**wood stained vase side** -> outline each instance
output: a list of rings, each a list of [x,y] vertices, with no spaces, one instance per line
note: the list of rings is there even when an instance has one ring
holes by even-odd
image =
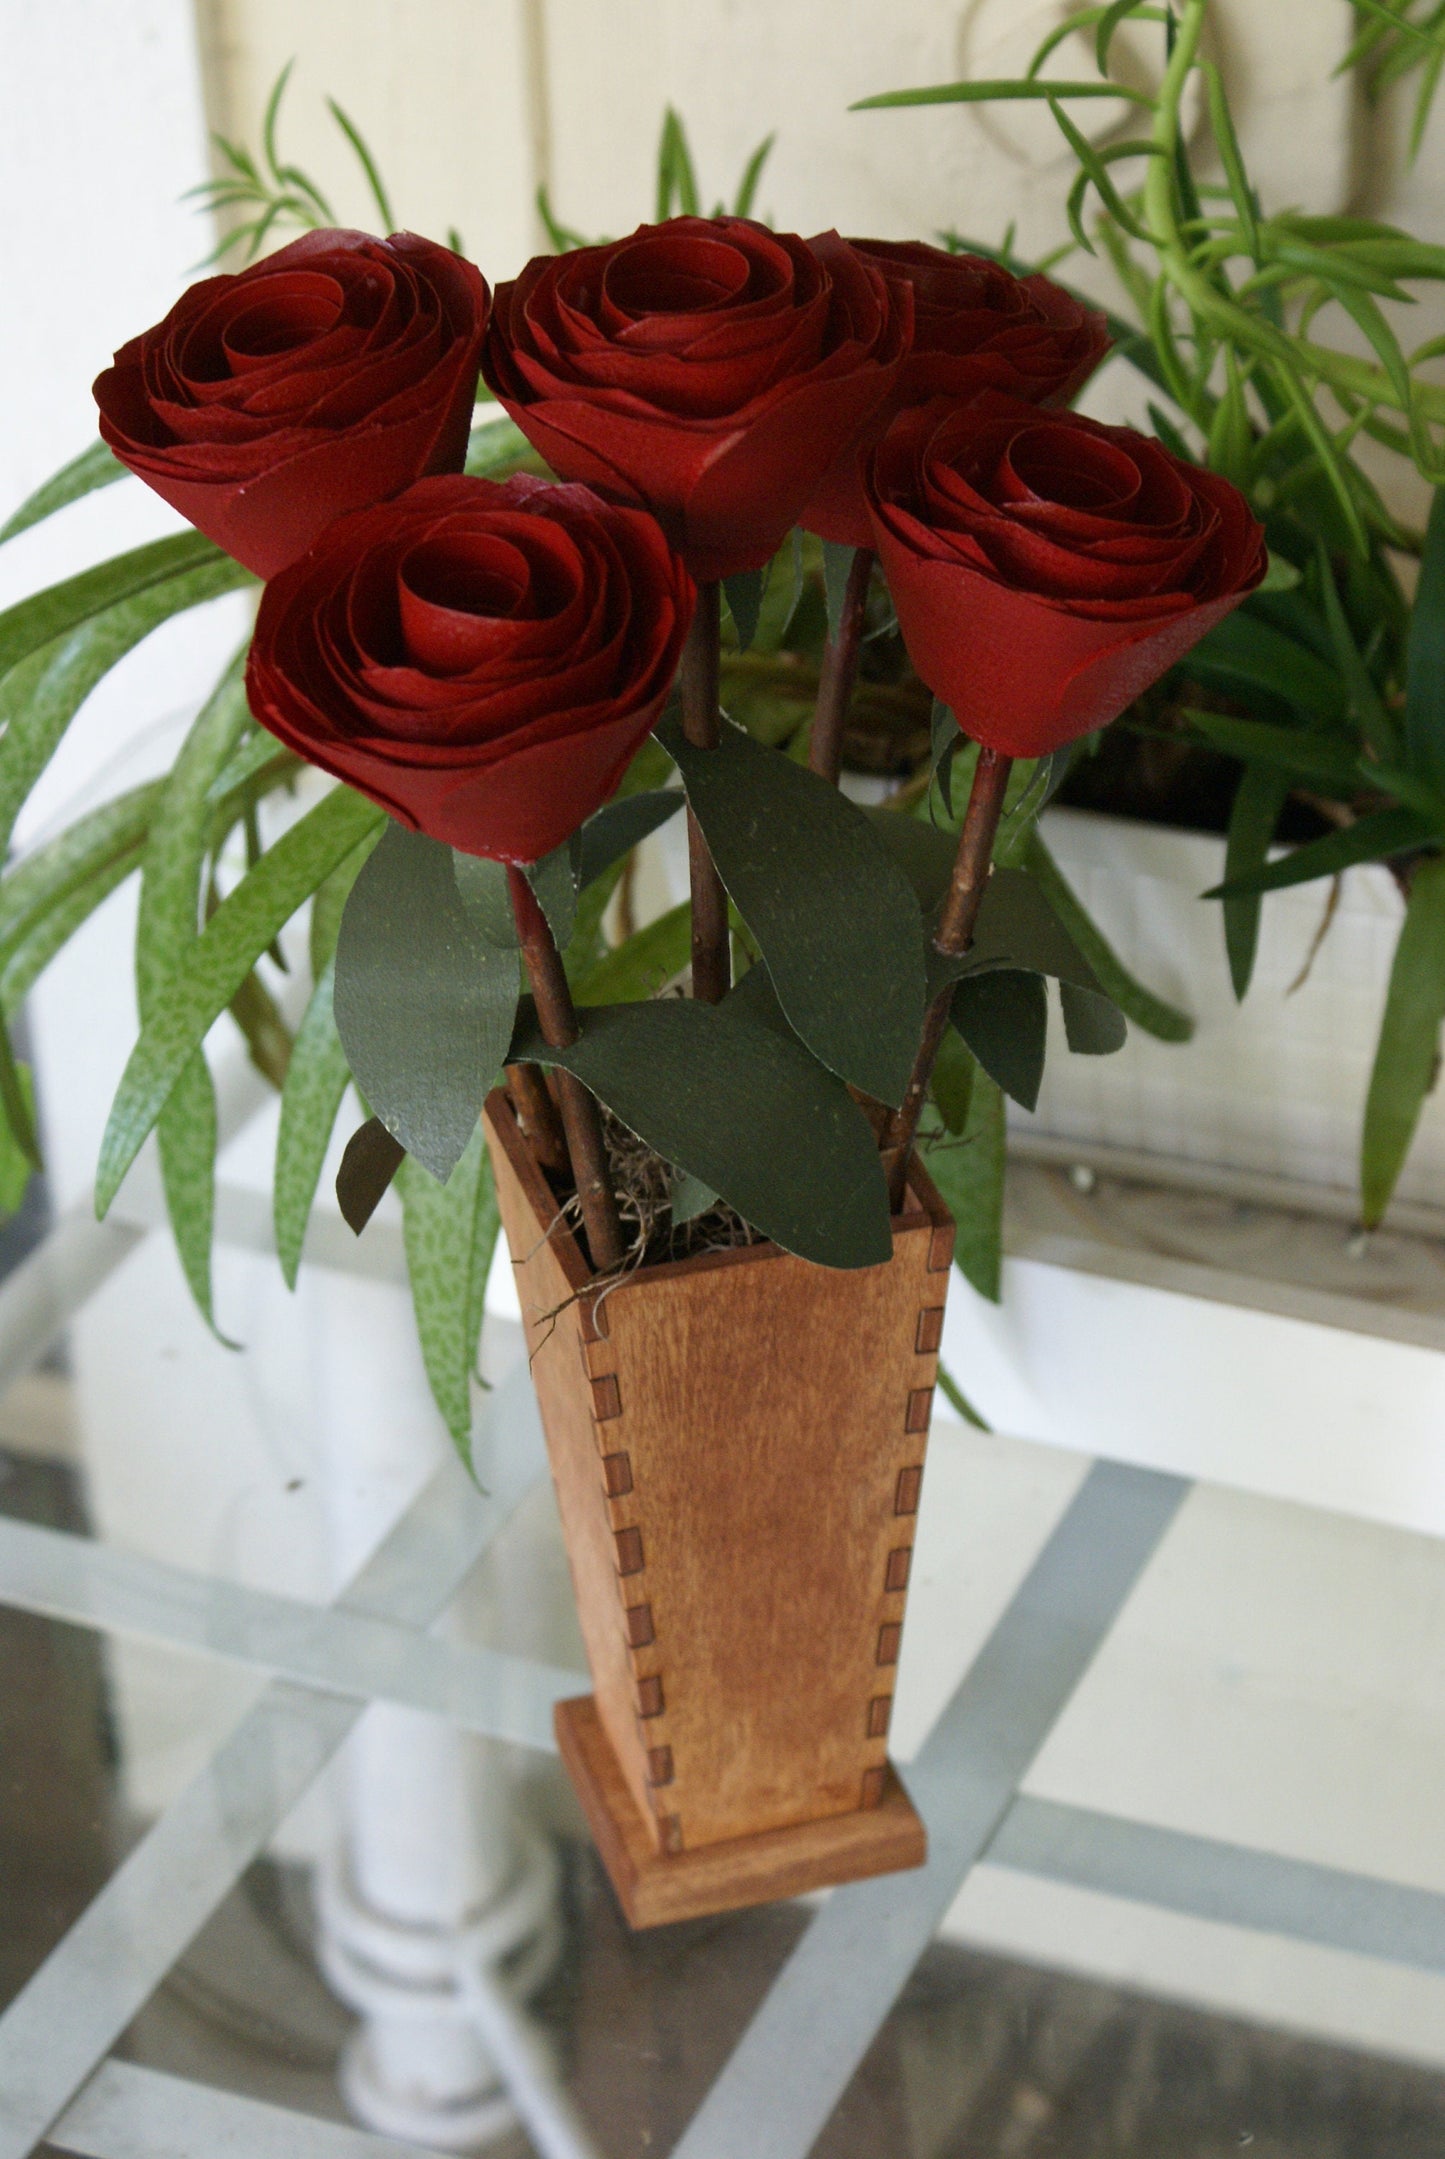
[[[595,1695],[559,1710],[559,1742],[620,1897],[634,1924],[714,1910],[922,1861],[924,1830],[887,1763],[887,1736],[953,1243],[953,1221],[926,1177],[915,1170],[889,1264],[848,1273],[819,1268],[766,1244],[646,1269],[600,1293],[503,1094],[488,1098],[487,1126]]]

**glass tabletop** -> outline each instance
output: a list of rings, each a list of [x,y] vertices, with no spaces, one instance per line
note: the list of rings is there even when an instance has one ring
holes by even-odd
[[[1188,1487],[1184,1480],[939,1425],[899,1702],[898,1752],[932,1836],[929,1868],[810,1899],[632,1935],[623,1922],[549,1742],[551,1702],[586,1685],[541,1444],[515,1328],[488,1320],[489,1395],[472,1484],[436,1439],[395,1283],[320,1280],[303,1312],[271,1300],[268,1260],[239,1246],[223,1255],[221,1292],[248,1320],[244,1352],[198,1342],[160,1238],[137,1238],[78,1283],[69,1325],[43,1360],[15,1359],[0,1411],[0,2155],[57,2150],[153,2158],[215,2146],[361,2159],[429,2148],[566,2154],[938,2159],[1193,2159],[1245,2149],[1283,2159],[1434,2159],[1445,2134],[1445,1855],[1430,1827],[1445,1556],[1431,1540]],[[1394,1584],[1375,1655],[1409,1669],[1386,1706],[1327,1620],[1348,1563]],[[1299,1585],[1301,1644],[1262,1642],[1261,1569]],[[1231,1585],[1200,1651],[1200,1584]]]

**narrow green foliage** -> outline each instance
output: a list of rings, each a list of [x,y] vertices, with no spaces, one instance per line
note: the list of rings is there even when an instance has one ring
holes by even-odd
[[[1235,877],[1205,893],[1203,897],[1228,899],[1235,896],[1272,891],[1336,874],[1365,861],[1386,861],[1438,840],[1441,835],[1413,809],[1394,808],[1368,813],[1349,826],[1298,847],[1279,860],[1253,872]]]
[[[332,117],[350,145],[360,165],[379,215],[381,236],[389,235],[397,229],[397,220],[373,155],[355,124],[334,98],[328,96],[326,103]]]
[[[765,165],[776,141],[775,133],[770,133],[758,145],[751,155],[742,175],[733,203],[733,215],[740,218],[752,216],[757,191]]]
[[[28,1074],[15,1057],[7,1029],[0,1023],[0,1111],[8,1141],[36,1171],[44,1167],[35,1119],[33,1093]]]
[[[0,1115],[0,1218],[8,1219],[18,1211],[23,1202],[36,1161],[33,1076],[28,1065],[17,1063],[14,1069],[22,1109],[21,1133],[17,1135],[7,1114]]]
[[[273,1185],[273,1216],[278,1257],[288,1286],[294,1289],[306,1232],[325,1160],[350,1075],[332,1010],[334,963],[328,959],[321,972],[296,1037],[282,1093]]]
[[[172,980],[198,936],[211,810],[209,791],[248,722],[243,679],[244,651],[232,662],[183,743],[151,822],[142,873],[135,946],[138,1007],[143,1026],[163,1008]],[[218,1118],[214,1088],[202,1049],[195,1050],[158,1119],[157,1135],[168,1214],[187,1282],[204,1317],[213,1326],[211,1267]]]
[[[249,580],[238,566],[205,543],[197,566],[135,582],[134,557],[123,557],[13,609],[0,622],[12,621],[31,605],[48,601],[40,626],[52,625],[49,641],[36,640],[0,683],[0,850],[7,848],[21,807],[56,750],[74,716],[99,681],[129,651],[169,617]],[[173,565],[197,554],[186,534],[179,543],[160,542],[160,548],[182,547],[168,558]],[[112,592],[108,604],[92,607],[89,602],[101,589]],[[132,570],[107,582],[105,574],[129,562]],[[83,599],[73,589],[93,579]],[[25,643],[34,624],[14,640]]]
[[[601,956],[573,985],[574,998],[579,1005],[602,1005],[641,1000],[655,995],[686,968],[690,957],[691,905],[685,901],[635,932],[629,939]]]
[[[660,222],[676,214],[698,216],[702,212],[696,176],[683,123],[672,106],[666,108],[659,151],[656,205],[656,219]]]
[[[1036,829],[1030,838],[1024,856],[1025,866],[1041,888],[1051,908],[1090,967],[1099,986],[1129,1020],[1158,1039],[1173,1042],[1188,1042],[1194,1031],[1193,1019],[1149,990],[1132,975],[1084,909]]]
[[[927,1109],[922,1124],[922,1164],[952,1213],[956,1224],[955,1263],[975,1290],[994,1303],[1001,1297],[1003,1212],[1006,1160],[1006,1118],[1003,1092],[987,1074],[979,1070],[974,1081],[967,1120],[961,1137],[953,1138],[940,1131],[935,1111]]]
[[[1445,1015],[1445,858],[1437,855],[1420,864],[1414,873],[1405,918],[1392,967],[1383,1020],[1366,1103],[1361,1150],[1361,1190],[1363,1221],[1372,1228],[1382,1219],[1403,1167],[1425,1098],[1437,1081],[1439,1066],[1441,1023]]]
[[[222,573],[213,589],[220,592],[252,581],[247,573],[200,533],[187,532],[141,546],[36,593],[0,612],[0,677],[58,638],[122,603],[185,577],[190,571],[213,569]],[[196,604],[188,596],[180,605]]]
[[[946,1400],[964,1422],[983,1432],[990,1433],[993,1429],[966,1396],[948,1369],[940,1362],[937,1369],[937,1383]]]
[[[0,528],[0,544],[46,519],[75,500],[126,477],[126,470],[102,440],[93,443],[32,493]]]
[[[472,1418],[471,1384],[476,1362],[480,1307],[475,1281],[495,1239],[498,1217],[482,1130],[479,1125],[449,1180],[442,1185],[408,1155],[395,1180],[402,1201],[405,1248],[418,1333],[433,1396],[464,1461],[469,1467]]]
[[[259,865],[226,897],[180,964],[153,1019],[147,1022],[125,1068],[103,1142],[97,1181],[97,1210],[103,1217],[189,1059],[273,939],[327,875],[381,822],[382,813],[362,798],[339,786],[275,841]]]
[[[1114,98],[1152,107],[1154,100],[1144,92],[1112,81],[1076,81],[1025,79],[989,79],[881,93],[854,102],[849,108],[850,112],[952,103],[978,103],[1035,100]]]
[[[1409,634],[1404,741],[1411,770],[1438,789],[1445,789],[1445,487],[1440,487],[1433,498]]]
[[[1228,826],[1225,857],[1226,889],[1254,876],[1263,865],[1290,788],[1289,776],[1265,764],[1246,766],[1237,789]],[[1258,890],[1230,890],[1223,903],[1225,943],[1234,995],[1242,1000],[1248,989],[1256,957],[1261,915],[1261,897]]]

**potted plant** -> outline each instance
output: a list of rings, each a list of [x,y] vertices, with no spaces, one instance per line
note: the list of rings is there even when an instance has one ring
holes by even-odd
[[[1342,878],[1372,874],[1378,889],[1359,890],[1359,914],[1403,903],[1363,1111],[1356,1175],[1364,1225],[1383,1219],[1434,1083],[1444,990],[1445,693],[1439,660],[1445,605],[1445,516],[1438,494],[1423,530],[1400,517],[1380,470],[1439,487],[1445,394],[1436,377],[1437,340],[1408,347],[1406,303],[1445,272],[1445,249],[1371,218],[1311,215],[1261,204],[1235,133],[1223,76],[1202,45],[1209,0],[1188,0],[1162,14],[1145,4],[1083,7],[1041,43],[1024,77],[881,94],[868,105],[1032,99],[1047,104],[1076,167],[1067,202],[1073,238],[1045,267],[1081,251],[1109,265],[1116,283],[1115,350],[1145,377],[1155,426],[1176,451],[1236,481],[1267,525],[1273,570],[1263,586],[1074,766],[1061,800],[1225,831],[1222,871],[1209,880],[1221,907],[1229,976],[1240,999],[1252,981],[1265,897],[1329,878],[1328,900],[1303,927],[1301,980],[1337,915]],[[1284,1012],[1262,1016],[1260,1056],[1238,1059],[1237,1104],[1224,1074],[1210,1073],[1224,1120],[1264,1168],[1277,1131],[1298,1115],[1294,1088],[1313,1082],[1315,1118],[1330,1113],[1339,1048],[1376,1024],[1381,985],[1367,978],[1348,984],[1314,1055]],[[1416,73],[1410,154],[1419,148],[1445,52],[1437,11],[1403,0],[1357,0],[1357,34],[1343,65],[1360,70],[1370,97]],[[1131,849],[1126,831],[1090,849],[1095,895],[1118,883],[1121,920],[1136,906],[1174,905],[1198,855],[1125,893]],[[1158,93],[1109,77],[1113,39],[1132,18],[1167,47]],[[1077,124],[1081,100],[1106,94],[1128,101],[1140,124],[1098,149]],[[1091,35],[1097,71],[1082,80],[1058,78],[1058,47],[1076,31]],[[1437,1116],[1411,1194],[1434,1196],[1442,1160]],[[1078,1137],[1099,1129],[1092,1104],[1069,1102],[1065,1087],[1053,1115]],[[1166,1111],[1163,1127],[1132,1131],[1132,1145],[1163,1152],[1177,1143],[1179,1118]],[[1311,1173],[1344,1184],[1349,1170],[1314,1146]],[[1182,921],[1179,974],[1188,982],[1200,958]],[[1180,117],[1192,99],[1205,117],[1193,142]],[[1036,837],[1032,866],[1050,876]],[[999,257],[1024,272],[1006,240]]]
[[[142,1026],[107,1128],[97,1187],[102,1212],[153,1129],[190,1279],[207,1310],[214,1111],[202,1045],[227,1007],[273,1044],[260,969],[307,901],[313,995],[278,1058],[277,1244],[291,1273],[347,1081],[365,1102],[337,1187],[358,1232],[392,1179],[401,1179],[423,1344],[459,1440],[494,1220],[486,1144],[522,1298],[596,1693],[558,1712],[561,1746],[629,1916],[644,1924],[920,1862],[924,1831],[887,1762],[887,1735],[954,1226],[914,1147],[922,1125],[966,1128],[977,1069],[1036,1090],[1053,977],[1073,1050],[1116,1050],[1125,1030],[1108,986],[1021,857],[1051,759],[1108,723],[1262,582],[1265,538],[1236,487],[1150,437],[1080,419],[1065,404],[1105,346],[1097,316],[1047,284],[941,251],[780,234],[745,216],[681,214],[618,241],[539,258],[494,294],[456,248],[319,227],[241,273],[204,279],[96,382],[107,456],[141,476],[197,528],[54,586],[0,617],[1,773],[16,800],[93,681],[155,622],[224,588],[261,581],[257,626],[162,782],[83,821],[0,886],[14,986],[97,895],[140,865]],[[740,653],[802,527],[855,554],[831,608],[805,765],[725,718],[719,701],[724,603]],[[835,785],[877,553],[911,662],[934,700],[928,777],[945,806],[969,766],[960,826],[855,804]],[[617,984],[663,949],[647,927],[606,950],[601,915],[632,848],[674,813],[688,821],[687,980]],[[308,771],[339,783],[263,837],[255,804]],[[90,457],[21,513],[21,523],[114,473]],[[18,1143],[29,1140],[25,1084],[7,1056],[0,1090]],[[470,428],[479,372],[508,417]]]

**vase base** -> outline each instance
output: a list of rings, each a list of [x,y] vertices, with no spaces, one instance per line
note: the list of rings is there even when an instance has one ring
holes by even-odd
[[[619,1767],[591,1696],[556,1703],[554,1719],[561,1757],[581,1803],[595,1844],[630,1927],[640,1929],[788,1898],[838,1884],[923,1865],[927,1851],[926,1829],[891,1764],[879,1805],[669,1854],[659,1853]]]

